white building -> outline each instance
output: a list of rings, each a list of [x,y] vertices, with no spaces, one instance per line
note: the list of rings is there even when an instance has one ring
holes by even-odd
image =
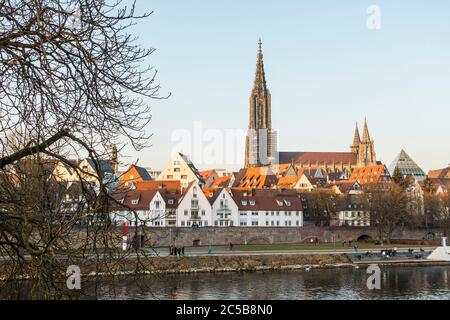
[[[350,194],[345,197],[340,205],[340,208],[338,214],[339,226],[370,226],[370,213],[362,195]]]
[[[201,188],[199,183],[197,181],[193,181],[185,189],[179,201],[177,211],[177,221],[176,225],[179,227],[208,227],[213,225],[212,220],[211,205]]]
[[[239,226],[244,227],[303,227],[303,207],[299,197],[291,194],[273,193],[272,190],[259,190],[254,194],[250,191],[245,191],[233,190],[233,198],[238,207],[239,213]]]
[[[120,224],[127,219],[129,226],[163,227],[176,225],[176,208],[179,196],[175,195],[165,194],[164,191],[154,190],[133,190],[123,193],[114,194],[114,198],[120,203],[127,207],[116,205],[113,208],[111,215],[112,220],[117,224]],[[127,209],[126,207],[130,208],[131,210]]]
[[[220,227],[239,226],[239,211],[238,207],[233,198],[231,194],[227,189],[223,188],[217,188],[212,195],[209,200],[211,204],[212,210],[212,215],[213,225],[216,227]]]
[[[204,182],[198,170],[187,156],[180,153],[177,153],[174,159],[169,162],[158,177],[157,180],[177,180],[181,182],[181,187],[186,188],[190,182],[194,181],[203,186]]]

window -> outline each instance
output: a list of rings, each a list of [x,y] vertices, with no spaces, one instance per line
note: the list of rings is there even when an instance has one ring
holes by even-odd
[[[269,216],[269,212],[267,210],[266,212],[266,216]]]
[[[168,202],[168,204],[174,204],[174,199],[169,199]]]
[[[133,199],[132,202],[133,205],[137,205],[139,200],[137,199]]]
[[[269,221],[266,221],[266,226],[269,226]]]
[[[278,217],[280,214],[280,212],[278,210],[276,214]]]
[[[284,201],[287,207],[288,205],[288,207],[291,206],[291,202],[287,200],[284,200]]]
[[[247,216],[247,212],[243,211],[241,211],[240,214],[240,216]]]
[[[208,226],[208,220],[207,222],[205,219],[204,224],[205,227]]]
[[[299,226],[299,221],[297,220],[296,222],[296,226]]]
[[[184,215],[187,216],[188,216],[188,210],[184,210]]]
[[[185,179],[184,180],[188,178],[187,175],[181,175],[181,179]]]
[[[250,200],[249,202],[251,206],[255,206],[255,201],[254,200]]]
[[[260,214],[257,212],[252,212],[252,216],[257,216]]]
[[[285,221],[285,226],[288,226],[288,221]]]
[[[271,215],[272,216],[274,216],[274,212],[272,210]]]
[[[185,226],[185,221],[182,221],[181,224],[181,226]]]
[[[271,226],[274,226],[274,221],[271,221]]]
[[[206,214],[205,210],[202,210],[202,216],[205,216]]]
[[[283,202],[279,200],[276,200],[276,201],[278,205],[279,206],[283,206]]]
[[[241,204],[245,206],[247,205],[247,201],[245,200],[241,200]]]
[[[299,216],[299,212],[297,210],[296,215],[297,216]]]
[[[173,179],[173,175],[167,175],[167,179],[170,179],[168,180]]]
[[[155,201],[155,208],[158,210],[160,207],[160,201]]]
[[[276,225],[277,223],[277,226],[280,226],[280,221],[277,221]]]
[[[240,221],[240,226],[247,226],[247,222],[245,221]]]
[[[258,221],[252,221],[252,226],[258,226],[258,224],[259,226]]]
[[[181,171],[180,168],[174,168],[174,172],[180,172]]]

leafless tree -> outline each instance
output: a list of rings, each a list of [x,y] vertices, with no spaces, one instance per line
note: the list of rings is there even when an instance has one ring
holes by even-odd
[[[99,162],[110,158],[113,144],[120,149],[130,143],[137,151],[147,146],[150,136],[145,129],[151,118],[149,102],[160,97],[156,70],[149,65],[148,59],[155,49],[143,49],[130,29],[140,20],[148,18],[152,12],[137,15],[134,4],[127,8],[121,1],[91,0],[1,0],[0,5],[0,180],[0,265],[2,278],[13,279],[20,275],[34,279],[33,296],[44,297],[57,297],[71,295],[65,288],[66,268],[67,264],[82,264],[95,274],[114,272],[121,269],[119,255],[114,252],[117,242],[117,232],[111,228],[109,210],[112,199]],[[73,169],[79,177],[76,195],[71,194],[73,188],[51,173],[55,160]],[[78,167],[71,158],[90,158],[95,165],[95,175]],[[95,223],[79,227],[78,223],[89,216],[96,218]],[[97,187],[93,188],[88,176],[95,178]]]
[[[382,244],[385,239],[390,244],[394,230],[404,225],[407,221],[409,216],[408,207],[408,198],[405,190],[400,186],[394,183],[387,184],[380,184],[368,185],[364,188],[368,198],[368,204],[371,221],[371,225],[377,229],[379,240]]]

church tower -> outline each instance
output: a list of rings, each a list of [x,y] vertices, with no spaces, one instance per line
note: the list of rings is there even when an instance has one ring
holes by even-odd
[[[356,125],[354,137],[353,143],[350,147],[351,152],[354,153],[358,154],[359,152],[359,147],[361,143],[361,142],[358,125],[357,123]]]
[[[374,141],[370,139],[370,136],[367,121],[366,119],[365,122],[363,132],[362,139],[359,145],[358,152],[358,159],[357,163],[358,167],[370,166],[371,165],[376,165],[376,157],[375,150]]]
[[[245,167],[255,167],[264,166],[277,163],[278,154],[277,151],[277,133],[272,129],[271,116],[271,95],[267,86],[264,68],[262,48],[262,43],[260,38],[258,45],[257,63],[253,87],[249,101],[249,122],[248,131],[246,139],[245,162]]]

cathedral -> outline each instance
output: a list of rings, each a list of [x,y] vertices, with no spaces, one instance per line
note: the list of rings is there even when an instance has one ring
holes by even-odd
[[[260,38],[257,59],[257,63],[254,82],[249,103],[249,125],[245,145],[246,149],[245,154],[245,167],[259,167],[277,163],[278,154],[277,151],[277,135],[276,131],[272,129],[271,118],[271,95],[267,87],[264,68],[261,39]]]
[[[249,124],[245,146],[245,167],[258,167],[276,164],[286,164],[290,163],[294,164],[296,168],[309,168],[313,169],[321,168],[330,173],[343,173],[350,175],[353,169],[377,164],[374,142],[370,136],[367,121],[365,121],[361,139],[358,125],[356,125],[353,141],[348,152],[277,152],[277,132],[272,129],[271,116],[271,95],[267,87],[263,61],[262,44],[260,39],[258,46],[257,64],[256,68],[255,77],[249,103]]]

